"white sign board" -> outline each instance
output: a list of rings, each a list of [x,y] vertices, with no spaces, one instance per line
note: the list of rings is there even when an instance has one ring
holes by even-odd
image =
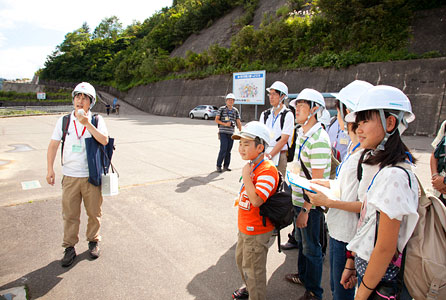
[[[46,93],[38,92],[37,95],[37,99],[40,100],[45,100],[46,98]]]
[[[235,100],[235,104],[240,104],[263,105],[265,102],[265,85],[266,71],[253,71],[247,72],[233,73],[233,92],[236,98]]]

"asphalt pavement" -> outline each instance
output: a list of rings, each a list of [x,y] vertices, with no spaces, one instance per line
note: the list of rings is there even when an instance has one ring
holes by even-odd
[[[55,160],[56,186],[46,184],[46,149],[58,115],[0,118],[0,291],[14,287],[27,286],[31,299],[231,299],[232,292],[242,284],[235,262],[235,246],[237,238],[237,210],[232,206],[240,187],[239,179],[244,162],[239,158],[236,142],[232,152],[232,172],[214,173],[219,144],[216,125],[213,121],[157,116],[141,113],[125,113],[121,105],[121,115],[104,116],[111,136],[117,139],[113,162],[119,173],[120,195],[104,198],[102,228],[101,257],[93,261],[88,256],[85,235],[87,217],[83,209],[81,218],[80,241],[76,247],[78,255],[74,264],[67,269],[60,266],[62,256],[61,171],[59,153]],[[297,271],[297,250],[278,252],[275,238],[270,245],[267,267],[268,285],[268,299],[296,299],[304,292],[304,288],[284,281],[285,274]],[[419,161],[417,171],[425,187],[429,186],[429,174],[430,137],[403,137]],[[328,262],[326,258],[323,275],[324,299],[332,299],[329,289]],[[286,241],[286,237],[291,228],[281,230],[282,241]]]

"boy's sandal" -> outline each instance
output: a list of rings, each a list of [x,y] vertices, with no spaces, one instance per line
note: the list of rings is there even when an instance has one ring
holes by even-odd
[[[293,273],[291,274],[287,274],[285,277],[286,280],[294,284],[298,284],[303,285],[303,283],[299,278],[299,274],[297,273]]]
[[[248,299],[249,297],[248,291],[247,291],[246,287],[242,287],[233,292],[232,297],[234,299]]]

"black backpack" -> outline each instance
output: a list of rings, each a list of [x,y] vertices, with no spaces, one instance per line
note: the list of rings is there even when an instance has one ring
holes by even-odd
[[[268,198],[266,202],[261,205],[259,214],[263,217],[263,225],[266,226],[266,218],[268,218],[275,227],[278,232],[277,238],[278,244],[278,251],[281,252],[280,241],[280,230],[292,224],[294,214],[291,193],[292,195],[291,189],[283,179],[282,175],[279,171],[279,180],[277,189],[275,193]]]
[[[287,144],[288,148],[287,153],[287,162],[292,162],[294,158],[296,146],[296,136],[297,138],[296,130],[296,126],[294,126],[294,128],[292,136],[292,141],[290,146],[287,141]],[[286,108],[283,112],[279,113],[281,114],[280,123],[281,129],[283,129],[286,114],[290,111],[293,115],[293,121],[295,118],[295,109],[292,107],[288,108]],[[268,118],[271,113],[271,109],[268,109],[263,112],[264,116],[264,123],[265,125]],[[280,140],[279,136],[276,141]]]

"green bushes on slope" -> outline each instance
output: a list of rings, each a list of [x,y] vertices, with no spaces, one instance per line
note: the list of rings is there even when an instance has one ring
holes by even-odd
[[[410,25],[414,10],[434,7],[444,4],[444,0],[425,1],[421,0],[317,0],[309,4],[301,0],[290,0],[287,7],[281,7],[276,14],[265,17],[259,30],[245,24],[251,22],[259,0],[176,0],[172,7],[163,9],[142,23],[134,23],[124,30],[120,30],[117,18],[104,19],[95,31],[102,34],[92,36],[86,26],[66,35],[65,40],[48,59],[40,75],[44,79],[75,81],[85,80],[116,87],[125,90],[137,85],[172,78],[200,78],[211,75],[258,69],[274,71],[304,67],[333,67],[340,68],[359,63],[414,58],[418,56],[408,52],[407,45],[410,35]],[[209,26],[216,20],[238,5],[245,6],[245,15],[237,21],[241,30],[233,37],[230,48],[213,45],[203,53],[188,52],[185,58],[169,57],[171,51],[184,42],[189,35]],[[114,35],[106,32],[107,28],[114,28]],[[425,55],[435,56],[440,54],[433,52]]]

